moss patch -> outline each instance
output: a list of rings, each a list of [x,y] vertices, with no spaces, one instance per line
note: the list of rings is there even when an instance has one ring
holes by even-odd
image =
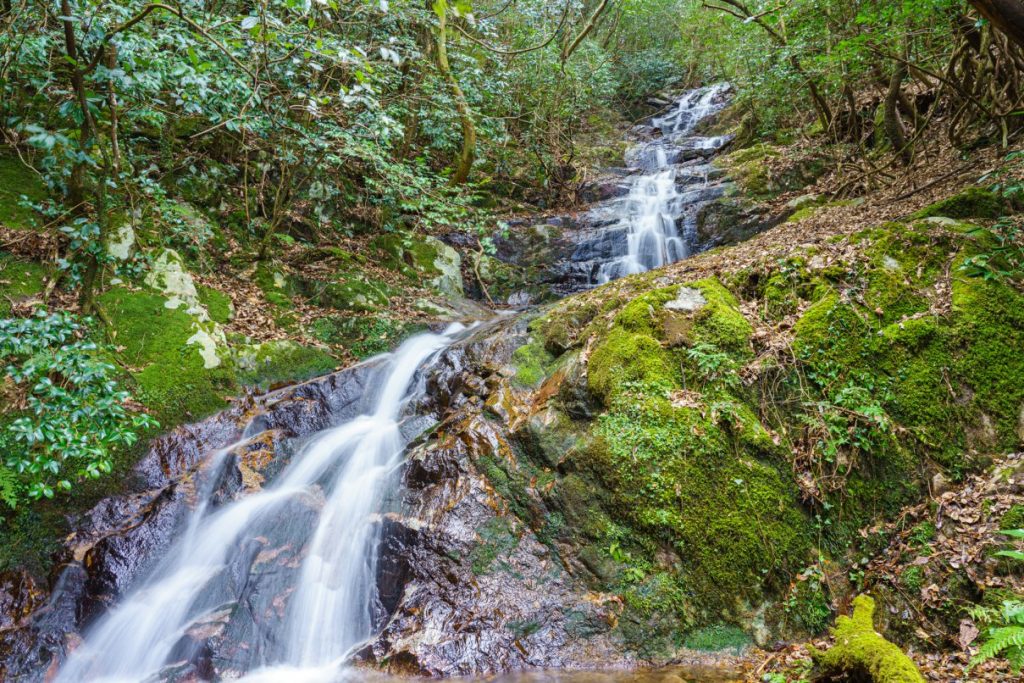
[[[867,677],[873,683],[924,683],[924,679],[914,663],[895,645],[887,641],[875,631],[873,621],[875,603],[869,596],[861,595],[854,600],[854,610],[852,616],[839,617],[834,631],[835,643],[827,652],[814,651],[812,655],[815,663],[824,674],[831,676]]]
[[[1003,212],[1003,200],[994,192],[984,188],[974,187],[966,190],[957,195],[944,199],[925,208],[912,215],[911,219],[921,219],[931,217],[946,217],[958,219],[978,218],[991,219],[998,218]]]
[[[111,339],[120,349],[119,360],[130,372],[138,386],[135,396],[149,408],[165,428],[201,418],[226,406],[226,398],[235,388],[233,372],[227,366],[206,369],[196,346],[187,343],[195,333],[194,319],[181,309],[167,309],[162,295],[117,287],[98,296],[98,302],[112,323]]]
[[[22,205],[22,196],[30,202],[37,203],[46,199],[47,193],[41,178],[33,171],[25,166],[17,157],[0,152],[0,225],[16,229],[38,229],[41,224],[39,216],[31,209]]]
[[[46,271],[44,267],[37,263],[18,259],[0,252],[0,317],[11,314],[12,302],[29,299],[42,293]]]

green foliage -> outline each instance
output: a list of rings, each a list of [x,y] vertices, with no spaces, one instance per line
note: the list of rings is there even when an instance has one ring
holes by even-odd
[[[987,607],[979,605],[971,607],[968,611],[971,617],[984,628],[978,652],[971,658],[970,669],[994,658],[1005,658],[1009,663],[1013,672],[1017,674],[1024,670],[1024,600],[1015,595],[1014,599],[1005,600],[998,608]],[[1014,550],[1004,550],[996,554],[1018,562],[1024,562],[1024,553]],[[1024,529],[1010,529],[1001,533],[1016,539],[1024,539]]]
[[[833,613],[828,597],[824,571],[819,564],[810,566],[800,573],[791,587],[784,603],[784,608],[787,615],[795,620],[797,624],[809,633],[816,634],[823,632],[831,621]]]
[[[9,504],[16,498],[12,472],[17,472],[29,498],[53,497],[56,490],[69,491],[75,478],[97,478],[112,471],[112,450],[135,443],[139,430],[157,425],[151,417],[130,407],[129,394],[118,386],[115,368],[103,360],[102,350],[86,337],[83,323],[68,313],[47,314],[41,311],[29,319],[0,319],[0,362],[6,363],[5,378],[18,398],[15,404],[16,418],[7,426],[8,448],[2,487],[4,500]]]
[[[1014,282],[1024,282],[1024,228],[1013,219],[1002,219],[990,228],[976,228],[970,234],[988,240],[992,245],[989,249],[967,257],[959,268],[970,277],[977,277],[987,280],[1004,280]]]

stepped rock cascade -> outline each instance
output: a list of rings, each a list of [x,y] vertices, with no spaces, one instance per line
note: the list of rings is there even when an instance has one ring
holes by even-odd
[[[709,180],[714,170],[705,160],[729,140],[725,137],[702,137],[693,134],[696,127],[725,106],[728,84],[720,84],[687,92],[667,114],[651,119],[651,125],[661,136],[631,150],[627,155],[627,164],[637,172],[626,197],[612,202],[605,210],[612,212],[616,220],[606,231],[625,234],[625,239],[616,241],[622,252],[598,264],[591,276],[593,284],[602,284],[614,279],[660,267],[687,257],[695,249],[696,207],[722,194],[718,186],[709,190]]]
[[[284,620],[268,637],[251,642],[240,666],[247,671],[268,663],[335,672],[354,646],[369,638],[384,615],[376,591],[378,546],[381,540],[380,514],[395,485],[407,440],[425,425],[414,416],[404,415],[405,407],[423,393],[416,379],[425,365],[463,331],[462,325],[454,325],[442,334],[419,334],[382,359],[360,400],[365,409],[357,416],[313,436],[265,488],[224,501],[216,486],[232,453],[258,436],[250,425],[240,443],[216,453],[206,465],[196,489],[198,500],[178,540],[167,548],[150,572],[85,634],[84,643],[75,649],[57,676],[58,683],[85,681],[139,681],[162,675],[161,669],[171,662],[195,657],[181,651],[200,639],[196,633],[223,628],[223,613],[243,604],[254,610],[267,595],[285,604],[273,604]],[[284,538],[291,547],[305,546],[306,552],[283,571],[274,556],[280,550],[264,550],[267,538]]]

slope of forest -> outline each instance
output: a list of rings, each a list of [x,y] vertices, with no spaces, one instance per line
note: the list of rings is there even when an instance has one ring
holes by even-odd
[[[1024,440],[1024,155],[1020,151],[1024,24],[1020,0],[876,2],[620,0],[411,3],[394,1],[129,2],[0,0],[0,677],[34,681],[75,647],[81,629],[124,591],[189,503],[203,456],[258,416],[276,426],[240,460],[224,498],[256,490],[291,457],[285,437],[306,437],[366,367],[357,364],[428,328],[487,321],[441,360],[423,409],[439,423],[412,444],[402,503],[432,521],[432,537],[409,516],[384,521],[400,585],[387,596],[389,617],[356,659],[395,674],[481,674],[521,668],[660,665],[693,660],[717,662],[751,680],[1010,680],[1024,662],[1021,451]],[[690,150],[704,180],[690,258],[605,284],[571,271],[585,241],[604,225],[594,208],[625,193],[623,155],[658,139],[656,122],[688,89],[724,82],[717,112],[697,128],[717,145]],[[183,671],[200,679],[244,673],[238,639],[220,629]],[[430,621],[441,605],[455,605],[468,619]],[[425,636],[440,629],[460,655]]]

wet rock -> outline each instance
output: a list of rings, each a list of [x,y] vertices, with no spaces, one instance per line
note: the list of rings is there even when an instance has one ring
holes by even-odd
[[[738,199],[722,199],[704,205],[698,212],[696,220],[696,243],[701,251],[725,245],[733,244],[743,241],[780,223],[782,216],[770,217],[763,215],[755,209]]]

